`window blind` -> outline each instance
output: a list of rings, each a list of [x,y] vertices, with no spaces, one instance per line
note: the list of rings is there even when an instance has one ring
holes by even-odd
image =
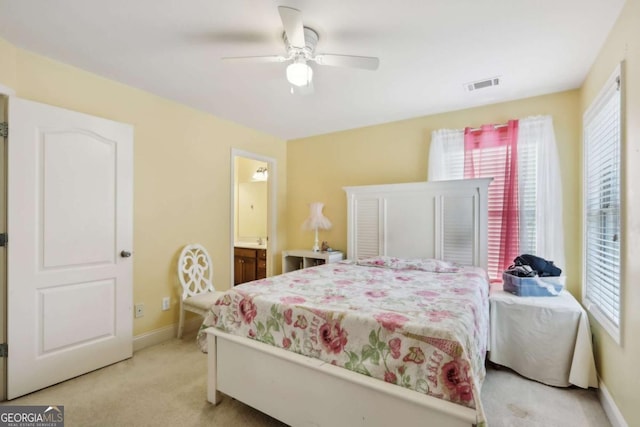
[[[502,272],[499,267],[500,250],[502,242],[501,237],[502,221],[504,201],[505,173],[505,160],[507,156],[507,149],[504,145],[500,147],[480,148],[473,150],[472,154],[475,171],[474,176],[478,178],[493,177],[488,192],[488,275],[492,281],[500,281],[502,278]]]
[[[620,222],[621,203],[620,184],[621,175],[620,164],[621,134],[621,99],[620,92],[621,80],[619,66],[584,116],[583,130],[585,151],[584,196],[584,204],[585,246],[583,255],[585,272],[585,306],[619,343],[620,315]]]
[[[537,241],[537,228],[536,223],[538,184],[537,180],[538,168],[538,149],[539,141],[535,138],[527,134],[523,135],[524,130],[522,125],[519,129],[518,146],[518,177],[520,236],[520,252],[528,254],[538,254]]]
[[[507,156],[507,146],[477,149],[473,150],[473,159],[476,177],[494,177],[488,192],[488,273],[491,281],[502,281],[502,270],[499,266],[501,247],[506,239],[516,239],[516,236],[503,236],[502,224],[505,196],[505,163]],[[515,243],[519,246],[520,253],[536,253],[536,234],[537,146],[534,142],[522,147],[518,146],[519,163],[518,168],[518,186],[520,229],[526,233],[520,233],[520,241]]]

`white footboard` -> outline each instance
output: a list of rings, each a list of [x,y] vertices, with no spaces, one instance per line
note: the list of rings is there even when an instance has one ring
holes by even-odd
[[[233,336],[213,328],[206,330],[208,337],[208,400],[214,404],[220,402],[220,391],[292,426],[379,426],[384,427],[396,425],[410,426],[469,427],[476,423],[476,414],[474,410],[356,373],[321,361],[242,337]]]

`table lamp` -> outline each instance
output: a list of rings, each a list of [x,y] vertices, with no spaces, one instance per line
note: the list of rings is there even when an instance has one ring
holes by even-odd
[[[315,202],[310,204],[310,214],[308,218],[303,223],[302,228],[308,230],[315,230],[315,239],[313,249],[314,253],[319,251],[318,229],[326,230],[331,228],[332,224],[329,219],[328,219],[323,215],[322,211],[324,204],[320,202]]]

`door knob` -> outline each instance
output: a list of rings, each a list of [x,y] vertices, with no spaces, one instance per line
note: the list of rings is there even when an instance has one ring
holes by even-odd
[[[127,258],[132,256],[131,252],[124,250],[123,249],[120,253],[120,256],[124,258]]]

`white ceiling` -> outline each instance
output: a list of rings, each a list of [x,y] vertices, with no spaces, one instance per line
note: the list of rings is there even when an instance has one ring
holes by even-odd
[[[579,87],[621,10],[624,0],[309,0],[0,0],[0,36],[17,46],[179,102],[284,139],[291,139],[566,90]],[[285,64],[223,64],[220,57],[285,54],[278,5],[291,6],[302,11],[305,24],[320,33],[317,52],[380,57],[380,70],[372,71],[314,65],[314,95],[292,95],[285,77]],[[499,87],[466,93],[463,83],[499,76],[502,82]]]

